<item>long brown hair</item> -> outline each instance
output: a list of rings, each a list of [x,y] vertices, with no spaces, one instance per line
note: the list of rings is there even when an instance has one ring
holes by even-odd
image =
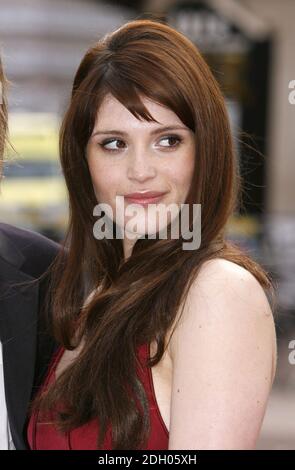
[[[62,125],[60,136],[60,157],[69,195],[70,219],[64,246],[54,265],[52,283],[53,314],[52,325],[55,337],[66,349],[73,350],[83,337],[83,347],[80,354],[39,401],[45,411],[59,401],[66,402],[65,412],[59,415],[58,424],[62,430],[67,431],[86,423],[91,419],[97,419],[100,431],[97,445],[99,449],[109,425],[112,426],[112,449],[129,449],[144,448],[150,429],[148,405],[144,388],[137,376],[135,368],[137,362],[136,349],[141,343],[157,342],[157,352],[148,365],[158,364],[164,352],[167,333],[174,324],[189,289],[204,261],[214,258],[226,258],[244,267],[254,275],[265,289],[273,291],[272,281],[266,271],[245,252],[225,239],[225,227],[230,216],[239,208],[241,184],[238,161],[234,151],[228,115],[221,91],[207,64],[196,47],[182,34],[160,21],[142,19],[128,22],[115,31],[105,36],[86,52],[74,79],[71,100]],[[145,96],[171,109],[195,134],[196,143],[195,170],[186,202],[202,204],[201,246],[196,250],[182,250],[183,239],[137,239],[131,257],[124,261],[121,239],[95,239],[93,235],[93,208],[97,203],[85,155],[87,143],[92,132],[99,107],[107,93],[112,93],[136,118],[155,122],[139,98]],[[99,285],[101,290],[97,290],[88,305],[83,307],[86,297]],[[136,406],[135,396],[141,409]]]

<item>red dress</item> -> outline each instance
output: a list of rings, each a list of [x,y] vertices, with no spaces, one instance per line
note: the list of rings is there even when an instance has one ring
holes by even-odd
[[[38,411],[35,411],[31,416],[29,421],[27,433],[29,445],[32,450],[96,450],[97,439],[99,430],[97,420],[93,420],[83,426],[76,428],[65,434],[60,433],[57,429],[54,424],[40,421]],[[138,347],[138,356],[143,369],[137,369],[137,373],[141,380],[146,390],[150,411],[150,433],[146,447],[141,450],[168,450],[168,443],[169,433],[163,420],[157,404],[153,383],[151,370],[145,363],[146,359],[149,358],[149,344],[144,344]],[[53,358],[46,378],[43,387],[47,386],[55,380],[55,370],[60,359],[65,349],[61,347],[57,351]],[[112,450],[111,443],[110,429],[107,430],[102,450]]]

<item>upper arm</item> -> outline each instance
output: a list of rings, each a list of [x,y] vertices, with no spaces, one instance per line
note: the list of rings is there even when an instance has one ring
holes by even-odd
[[[235,264],[224,260],[213,260],[204,264],[197,278],[191,286],[181,319],[171,339],[171,352],[173,367],[169,439],[169,449],[250,449],[254,447],[262,422],[269,393],[273,382],[274,372],[273,356],[275,344],[275,333],[273,317],[267,298],[261,286],[251,273]]]

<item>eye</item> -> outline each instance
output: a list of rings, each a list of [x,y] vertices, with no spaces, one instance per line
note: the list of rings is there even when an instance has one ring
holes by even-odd
[[[104,150],[108,152],[117,152],[123,149],[124,142],[120,139],[114,138],[108,138],[110,139],[106,139],[101,143],[99,143],[100,147]],[[182,142],[183,138],[177,135],[169,135],[161,138],[160,141],[166,140],[167,141],[173,142],[174,140],[174,144],[170,145],[161,145],[161,147],[169,149],[170,148],[175,148],[179,146]],[[120,148],[116,148],[116,144],[115,144],[115,148],[107,147],[106,146],[114,143],[119,141],[120,145]]]
[[[183,139],[180,136],[176,135],[168,135],[170,136],[166,136],[160,139],[162,142],[162,140],[171,141],[169,142],[173,141],[175,142],[176,140],[176,144],[172,145],[165,145],[162,147],[171,148],[175,148],[179,146]]]
[[[119,139],[114,138],[110,138],[105,140],[101,143],[98,144],[105,150],[109,152],[116,152],[121,149],[115,148],[109,148],[105,147],[105,146],[114,142],[120,142],[122,143],[123,141]]]

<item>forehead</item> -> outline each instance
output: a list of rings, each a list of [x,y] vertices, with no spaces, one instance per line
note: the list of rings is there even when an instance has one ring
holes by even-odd
[[[97,113],[95,129],[101,128],[106,129],[120,126],[121,131],[130,127],[143,129],[148,128],[149,130],[154,127],[158,127],[159,125],[171,125],[175,124],[179,125],[183,124],[177,115],[170,109],[149,99],[148,97],[141,96],[141,100],[147,108],[149,112],[159,123],[155,122],[150,122],[138,119],[120,102],[112,95],[108,94],[104,99]]]

